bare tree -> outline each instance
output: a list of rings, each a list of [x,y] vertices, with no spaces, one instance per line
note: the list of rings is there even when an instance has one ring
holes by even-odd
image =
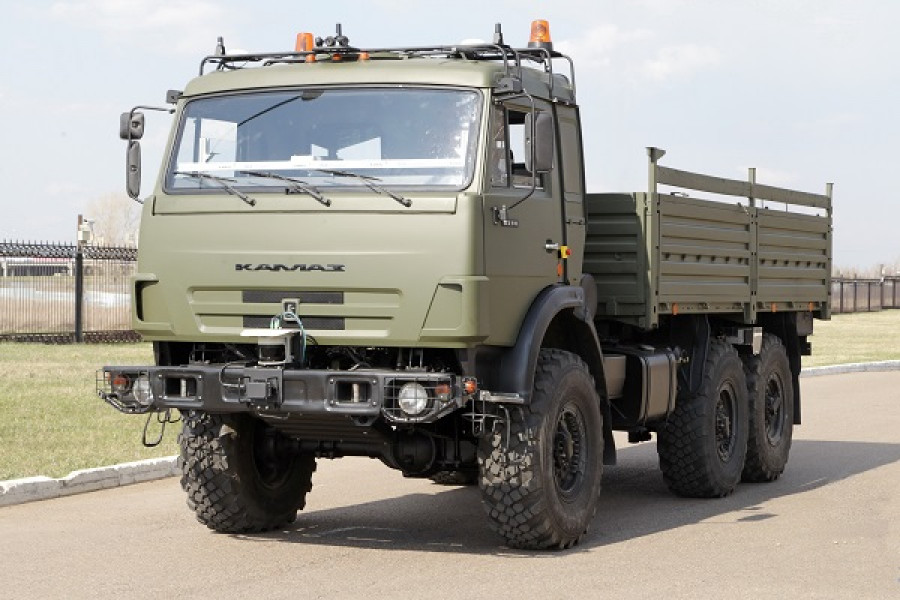
[[[83,216],[87,219],[93,221],[93,243],[117,246],[131,246],[136,245],[140,220],[140,205],[119,193],[107,193],[88,202]]]

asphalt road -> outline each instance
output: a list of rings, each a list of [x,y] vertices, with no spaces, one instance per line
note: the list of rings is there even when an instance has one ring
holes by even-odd
[[[233,536],[212,533],[195,521],[174,479],[0,509],[0,598],[526,598],[664,597],[669,598],[900,598],[900,371],[819,377],[803,380],[804,424],[796,430],[791,460],[784,476],[773,484],[743,484],[733,496],[718,500],[687,500],[669,494],[657,469],[654,442],[622,448],[619,466],[607,468],[597,522],[587,539],[572,551],[543,553],[506,550],[485,526],[477,488],[442,487],[422,480],[409,480],[371,460],[320,461],[307,508],[289,529],[266,534]]]

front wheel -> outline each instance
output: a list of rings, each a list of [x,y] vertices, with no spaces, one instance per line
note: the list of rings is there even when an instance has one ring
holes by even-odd
[[[492,526],[505,540],[510,547],[528,549],[567,548],[576,544],[586,532],[596,512],[602,473],[603,425],[598,396],[586,365],[575,355],[565,351],[545,349],[540,352],[535,375],[534,391],[529,406],[508,408],[509,422],[499,422],[490,436],[483,438],[479,446],[480,484],[483,502]]]
[[[218,532],[243,533],[267,531],[293,521],[297,512],[305,506],[305,497],[311,488],[311,477],[316,468],[314,456],[300,454],[291,440],[261,421],[245,414],[223,415],[192,411],[184,416],[183,430],[179,438],[180,448],[179,465],[182,471],[181,486],[187,494],[187,503],[201,523]]]

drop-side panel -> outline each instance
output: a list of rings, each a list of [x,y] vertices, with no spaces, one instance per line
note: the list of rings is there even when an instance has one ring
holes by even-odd
[[[757,299],[760,310],[788,310],[796,309],[807,310],[812,302],[814,311],[819,311],[827,306],[830,283],[829,238],[830,218],[804,214],[788,213],[767,209],[758,209],[758,286]]]
[[[670,195],[658,195],[658,212],[655,216],[659,221],[658,306],[660,314],[679,312],[741,312],[751,301],[751,270],[753,226],[750,210],[742,206]]]

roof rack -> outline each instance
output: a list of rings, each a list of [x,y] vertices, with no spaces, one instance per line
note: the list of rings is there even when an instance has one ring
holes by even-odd
[[[457,45],[413,47],[395,47],[364,49],[346,46],[320,46],[308,51],[297,51],[266,53],[225,54],[224,45],[220,36],[215,54],[204,57],[200,65],[200,75],[204,75],[207,65],[216,65],[216,70],[234,70],[247,67],[249,63],[260,63],[262,67],[278,64],[291,64],[311,62],[307,57],[312,57],[317,62],[348,60],[352,61],[359,60],[361,55],[367,55],[367,60],[404,60],[412,58],[446,58],[473,61],[502,61],[505,74],[499,85],[520,79],[524,61],[542,68],[549,76],[549,94],[554,95],[553,59],[562,59],[567,61],[569,68],[569,83],[573,100],[575,96],[575,83],[574,64],[571,57],[546,48],[529,48],[517,49],[501,44]],[[521,91],[521,87],[512,85],[510,91]]]

